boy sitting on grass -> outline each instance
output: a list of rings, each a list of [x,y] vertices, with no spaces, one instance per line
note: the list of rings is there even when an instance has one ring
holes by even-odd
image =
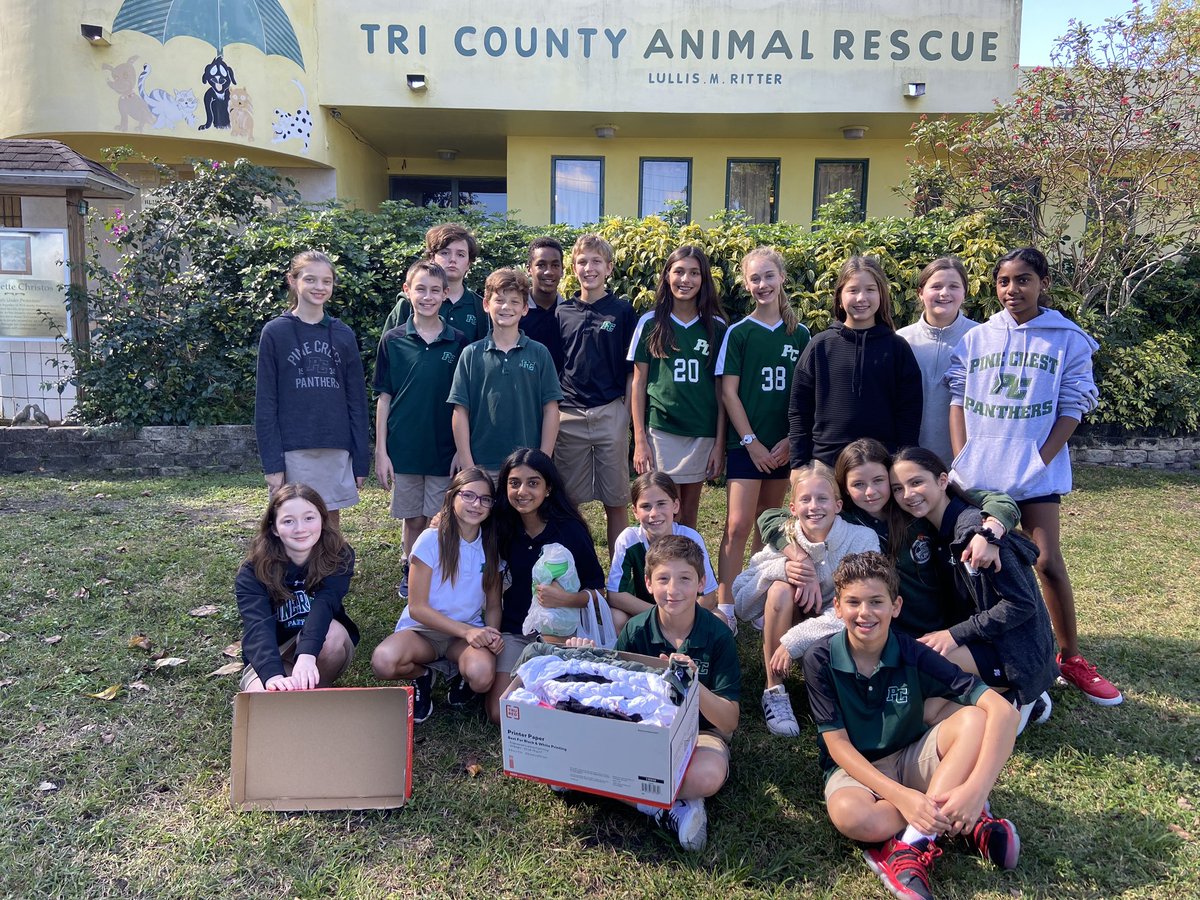
[[[645,560],[646,581],[656,606],[631,618],[619,636],[616,650],[669,659],[676,658],[690,666],[699,679],[699,736],[672,809],[663,810],[637,803],[637,808],[676,836],[684,849],[696,851],[705,847],[708,826],[703,799],[717,793],[729,775],[730,741],[738,723],[741,675],[735,642],[723,620],[697,604],[705,584],[704,553],[694,541],[682,535],[667,535],[652,541]]]
[[[986,859],[1005,869],[1016,867],[1021,842],[1011,821],[991,817],[987,797],[1013,748],[1019,714],[1003,697],[909,636],[890,630],[891,621],[901,610],[897,574],[885,556],[874,551],[845,556],[835,573],[835,608],[846,629],[822,639],[804,656],[804,672],[826,780],[825,795],[830,821],[846,837],[875,846],[864,851],[865,860],[892,894],[900,898],[932,898],[928,876],[933,860],[942,853],[936,843],[941,834],[960,835]],[[964,707],[930,729],[923,720],[924,702],[929,697],[946,697]]]

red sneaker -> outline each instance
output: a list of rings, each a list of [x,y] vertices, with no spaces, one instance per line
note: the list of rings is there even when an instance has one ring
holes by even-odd
[[[929,885],[929,872],[935,859],[941,855],[941,850],[932,841],[920,840],[914,846],[893,838],[876,848],[864,850],[865,861],[878,876],[883,884],[893,895],[901,900],[934,900]]]
[[[994,818],[989,813],[983,812],[970,833],[966,835],[969,843],[979,852],[982,857],[1002,869],[1010,870],[1016,867],[1020,851],[1020,838],[1011,820]]]
[[[1057,656],[1060,673],[1059,682],[1077,687],[1090,701],[1103,706],[1114,706],[1122,703],[1123,697],[1120,691],[1110,682],[1098,673],[1096,667],[1080,655],[1063,659],[1061,653]]]

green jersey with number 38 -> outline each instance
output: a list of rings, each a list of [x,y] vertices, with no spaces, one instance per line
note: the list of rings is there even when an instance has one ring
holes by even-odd
[[[811,335],[803,324],[799,324],[789,336],[782,320],[772,328],[748,315],[728,329],[717,358],[716,374],[739,377],[738,394],[753,432],[764,447],[771,449],[788,435],[788,410],[792,381],[796,364]],[[727,433],[727,447],[731,449],[740,446],[741,436],[730,421]]]
[[[651,357],[648,344],[654,325],[654,312],[643,314],[639,321],[632,340],[629,358],[637,364],[647,364],[648,425],[659,431],[689,437],[716,437],[717,411],[716,384],[712,361],[726,331],[726,323],[718,317],[714,322],[714,333],[711,341],[701,319],[697,317],[690,323],[683,323],[672,314],[674,341],[678,349],[665,358]]]

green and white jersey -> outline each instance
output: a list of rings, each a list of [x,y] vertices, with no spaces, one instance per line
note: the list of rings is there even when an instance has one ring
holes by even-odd
[[[643,315],[637,324],[627,357],[631,362],[647,364],[648,425],[658,431],[690,437],[715,437],[717,418],[716,385],[712,362],[716,349],[721,343],[727,327],[723,319],[715,318],[712,341],[699,316],[686,324],[671,314],[675,344],[679,349],[662,358],[651,356],[649,342],[654,326],[654,315],[652,311]]]
[[[746,316],[728,329],[717,358],[716,376],[730,375],[739,377],[738,395],[748,418],[752,431],[765,448],[771,448],[788,435],[788,411],[792,381],[796,364],[810,339],[810,331],[802,324],[798,324],[792,334],[788,335],[782,320],[771,327],[750,316]],[[739,447],[741,437],[730,422],[727,433],[727,448]]]
[[[606,586],[608,591],[628,593],[648,603],[655,603],[645,581],[645,561],[649,540],[641,525],[626,528],[619,536],[614,545],[614,553]],[[702,595],[716,592],[718,585],[703,538],[697,531],[679,523],[673,523],[672,534],[685,536],[700,546],[703,555],[705,572]]]

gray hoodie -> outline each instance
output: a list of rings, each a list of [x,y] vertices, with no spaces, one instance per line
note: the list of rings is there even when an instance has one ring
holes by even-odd
[[[1038,453],[1060,416],[1079,420],[1097,404],[1098,392],[1092,376],[1092,355],[1099,345],[1077,325],[1056,311],[1044,308],[1038,316],[1021,325],[1004,309],[965,334],[954,351],[945,379],[951,395],[951,405],[964,408],[967,443],[952,463],[955,481],[973,488],[1004,491],[1017,501],[1072,490],[1069,453],[1066,446],[1046,465]]]
[[[913,324],[900,329],[895,333],[910,344],[921,372],[924,403],[920,431],[920,445],[938,455],[948,467],[953,458],[948,422],[950,399],[950,391],[944,380],[953,351],[963,336],[978,324],[960,313],[950,325],[939,328],[928,323],[923,315]]]

